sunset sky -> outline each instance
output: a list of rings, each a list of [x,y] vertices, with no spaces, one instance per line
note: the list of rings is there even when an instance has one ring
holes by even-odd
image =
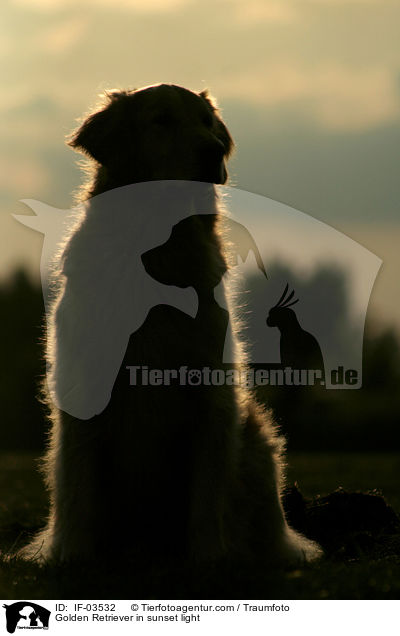
[[[70,208],[73,191],[81,181],[75,154],[63,142],[81,115],[97,102],[99,93],[113,87],[134,88],[158,82],[173,82],[194,90],[208,88],[216,98],[238,147],[230,169],[233,186],[281,201],[343,231],[384,260],[371,300],[371,309],[380,320],[400,326],[400,313],[398,273],[400,269],[399,170],[400,128],[400,2],[396,0],[68,0],[2,0],[0,30],[2,89],[0,128],[0,228],[2,239],[0,266],[3,277],[20,261],[38,273],[41,245],[40,236],[13,220],[11,213],[31,213],[19,200],[38,199],[59,208]]]

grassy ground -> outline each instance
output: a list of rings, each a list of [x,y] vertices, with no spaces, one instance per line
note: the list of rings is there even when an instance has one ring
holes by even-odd
[[[194,571],[172,565],[163,569],[148,571],[131,562],[117,571],[108,571],[101,563],[91,568],[40,567],[7,559],[6,555],[25,543],[30,533],[39,528],[46,511],[47,500],[40,477],[35,469],[35,458],[30,455],[10,455],[0,455],[0,545],[3,555],[0,565],[0,599],[57,599],[80,598],[92,599],[139,598],[187,598],[344,599],[398,599],[400,592],[400,540],[398,536],[386,537],[384,542],[374,544],[374,550],[357,548],[353,555],[336,553],[314,565],[281,573],[260,571],[256,564],[234,564],[220,563],[214,568]],[[291,453],[289,457],[288,484],[296,482],[305,497],[327,494],[340,486],[349,490],[365,490],[380,489],[390,505],[400,513],[400,454]]]

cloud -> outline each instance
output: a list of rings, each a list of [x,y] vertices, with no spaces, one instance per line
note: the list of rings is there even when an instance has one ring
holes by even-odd
[[[400,116],[400,103],[396,76],[386,67],[354,68],[326,62],[312,67],[303,66],[293,63],[273,63],[244,72],[233,73],[223,78],[219,84],[226,97],[243,98],[243,94],[251,102],[268,107],[279,106],[283,104],[296,103],[301,109],[302,103],[318,123],[328,129],[344,130],[349,129],[364,129],[393,121]]]
[[[236,23],[242,26],[247,26],[260,23],[269,24],[285,24],[294,22],[298,17],[298,8],[295,3],[279,0],[270,0],[268,3],[263,0],[248,0],[244,3],[243,0],[225,0],[224,4],[229,5],[227,8]]]
[[[389,5],[393,5],[397,4],[397,0],[305,0],[305,3],[327,5],[334,5],[338,6],[345,5],[385,5],[383,4]]]
[[[165,12],[190,4],[190,0],[14,0],[15,4],[35,9],[50,11],[54,12],[58,10],[67,8],[72,9],[75,7],[107,7],[115,9],[123,9],[130,10],[142,13]]]
[[[66,20],[65,19],[41,32],[37,33],[35,44],[45,52],[52,53],[64,53],[68,52],[81,41],[89,28],[89,24],[87,19],[78,16],[74,16]]]
[[[3,191],[19,193],[24,192],[29,193],[42,191],[49,186],[49,177],[48,170],[42,164],[38,162],[37,158],[29,160],[21,157],[17,158],[7,157],[0,157],[0,187]]]

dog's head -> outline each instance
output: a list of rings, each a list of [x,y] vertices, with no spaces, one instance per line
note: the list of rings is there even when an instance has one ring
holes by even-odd
[[[161,84],[133,91],[112,91],[107,94],[107,105],[89,116],[72,136],[68,142],[72,147],[82,151],[94,159],[105,168],[113,181],[119,185],[152,180],[188,180],[212,183],[225,183],[227,176],[225,162],[233,148],[233,141],[212,100],[206,91],[196,93],[175,85]]]

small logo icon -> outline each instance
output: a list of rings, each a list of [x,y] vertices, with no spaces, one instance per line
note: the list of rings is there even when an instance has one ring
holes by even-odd
[[[30,601],[20,601],[9,605],[5,604],[3,606],[6,611],[6,626],[8,633],[13,634],[16,629],[48,629],[49,621],[51,612],[47,609],[37,604]]]
[[[201,371],[199,370],[190,370],[188,373],[188,381],[190,385],[195,386],[200,384],[202,379]]]

